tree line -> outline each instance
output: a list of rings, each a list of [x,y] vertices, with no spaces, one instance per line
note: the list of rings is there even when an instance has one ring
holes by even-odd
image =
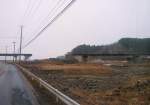
[[[110,53],[110,54],[117,53],[137,53],[137,54],[139,53],[144,54],[142,53],[146,54],[150,54],[150,38],[123,38],[118,41],[118,42],[108,45],[97,46],[93,45],[85,45],[87,44],[80,45],[75,48],[71,51],[71,54],[95,54]]]

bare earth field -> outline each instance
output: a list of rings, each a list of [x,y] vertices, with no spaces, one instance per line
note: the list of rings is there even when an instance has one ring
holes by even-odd
[[[109,66],[105,66],[102,64],[68,64],[60,63],[54,62],[56,63],[44,62],[39,62],[37,63],[27,63],[21,64],[25,67],[38,76],[65,94],[69,96],[78,102],[82,105],[150,105],[150,63],[146,62],[146,63],[139,64],[131,63],[125,63],[127,64],[121,63],[126,66],[120,66],[120,62],[118,67],[117,64],[115,65]]]

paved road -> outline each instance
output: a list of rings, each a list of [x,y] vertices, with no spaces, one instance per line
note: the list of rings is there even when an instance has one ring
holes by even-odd
[[[24,77],[20,72],[15,66],[9,64],[5,64],[1,62],[0,63],[0,105],[37,105],[36,99],[34,95],[33,94],[31,87]]]

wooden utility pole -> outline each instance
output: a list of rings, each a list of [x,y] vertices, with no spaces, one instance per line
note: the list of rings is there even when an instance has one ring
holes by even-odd
[[[13,51],[15,55],[15,46],[16,42],[13,42],[14,51]],[[15,62],[15,58],[17,57],[13,56],[13,62]]]
[[[5,57],[5,64],[7,61],[7,56],[6,54]],[[7,46],[5,47],[6,53],[7,54]]]
[[[20,39],[20,53],[19,60],[21,63],[21,59],[22,47],[22,40],[23,30],[23,26],[19,27],[21,28],[21,32]]]

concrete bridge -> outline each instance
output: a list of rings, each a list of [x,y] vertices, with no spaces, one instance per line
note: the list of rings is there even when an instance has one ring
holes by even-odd
[[[29,59],[32,55],[33,54],[20,54],[14,53],[16,54],[12,53],[0,53],[0,56],[6,56],[4,57],[9,56],[11,56],[15,58],[16,61],[19,56],[23,56],[25,60]]]
[[[77,60],[81,62],[86,62],[91,60],[102,59],[113,59],[111,60],[116,59],[116,60],[119,59],[125,59],[123,60],[128,59],[136,58],[142,56],[150,56],[150,53],[75,53],[77,54],[72,54],[73,57]]]

